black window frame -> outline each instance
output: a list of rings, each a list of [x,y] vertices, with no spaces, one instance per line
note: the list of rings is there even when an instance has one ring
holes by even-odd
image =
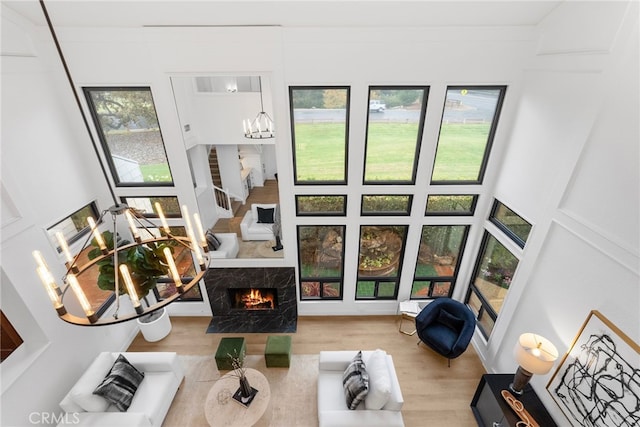
[[[498,317],[498,313],[493,308],[488,300],[484,296],[474,283],[481,265],[490,237],[491,238],[495,239],[497,243],[501,245],[517,259],[515,255],[493,235],[485,229],[478,254],[476,258],[468,289],[464,301],[465,304],[475,313],[469,302],[472,292],[480,302],[481,306],[476,317],[478,327],[485,339],[489,338],[491,332],[487,333],[482,326],[480,320],[484,315],[488,315],[492,320],[495,325]]]
[[[101,214],[98,208],[97,202],[98,201],[94,200],[79,209],[76,210],[51,226],[47,227],[47,231],[52,238],[56,241],[55,247],[57,252],[61,254],[62,249],[59,245],[55,239],[55,235],[52,233],[56,228],[60,224],[64,221],[71,218],[74,215],[86,208],[89,207],[93,215],[94,220],[98,223],[101,217]],[[72,236],[65,236],[65,239],[69,245],[70,245],[78,241],[85,236],[90,232],[90,228],[88,224],[83,229],[79,230]]]
[[[175,187],[175,182],[174,177],[166,150],[166,146],[161,128],[160,119],[157,114],[157,109],[152,90],[150,86],[116,86],[112,87],[106,86],[87,86],[82,88],[88,107],[91,116],[103,151],[114,183],[116,187],[124,188],[139,187]],[[91,95],[91,91],[112,91],[110,92],[120,91],[124,92],[129,91],[148,91],[154,106],[154,109],[158,123],[158,128],[164,151],[168,169],[171,176],[171,182],[161,182],[157,183],[149,182],[121,182],[115,165],[113,161],[113,156],[104,135],[104,130],[100,122],[94,102]]]
[[[296,239],[297,247],[298,269],[299,291],[299,299],[301,302],[310,301],[342,301],[344,297],[345,263],[346,245],[345,246],[346,229],[346,225],[342,224],[300,224],[296,226]],[[332,276],[303,277],[302,259],[300,255],[300,231],[301,227],[337,227],[342,229],[343,246],[342,250],[341,265],[340,269],[341,273],[341,277]],[[319,296],[315,297],[304,297],[302,289],[303,284],[309,282],[319,282]],[[340,290],[338,297],[327,296],[323,295],[325,283],[339,283]]]
[[[424,216],[434,217],[437,216],[474,216],[479,196],[478,194],[428,194],[426,203]],[[472,197],[471,207],[470,211],[427,211],[430,196],[431,197],[440,197],[443,196],[468,196]]]
[[[291,133],[293,172],[293,179],[294,185],[306,186],[323,185],[348,185],[349,144],[350,115],[351,91],[351,86],[345,85],[332,85],[326,86],[318,85],[316,86],[289,86],[289,106]],[[344,180],[318,181],[302,181],[298,180],[297,175],[298,165],[296,153],[295,128],[295,123],[293,99],[293,92],[296,90],[337,90],[346,90],[345,124],[344,165]]]
[[[386,276],[360,275],[360,269],[358,268],[356,278],[356,285],[354,291],[354,300],[359,301],[388,300],[397,300],[399,291],[399,286],[402,276],[402,271],[404,263],[404,259],[406,252],[407,237],[409,232],[409,224],[360,224],[359,228],[358,241],[360,241],[363,227],[404,227],[404,236],[402,236],[402,245],[400,249],[400,253],[397,271],[397,276]],[[358,297],[358,282],[369,282],[374,281],[374,297]],[[377,296],[380,283],[390,283],[395,282],[395,291],[393,297],[379,297]],[[360,247],[358,250],[358,267],[360,262]]]
[[[182,218],[182,213],[180,209],[180,205],[178,197],[175,195],[152,195],[154,196],[146,195],[130,195],[128,196],[121,196],[120,199],[122,203],[127,204],[127,199],[141,199],[148,198],[146,199],[161,198],[175,198],[178,203],[178,213],[168,213],[163,210],[165,218]],[[159,215],[155,211],[152,213],[141,213],[143,217],[148,218],[159,218]]]
[[[295,204],[296,216],[301,217],[339,217],[346,216],[347,202],[347,195],[343,194],[295,194]],[[343,199],[342,210],[341,212],[300,212],[299,207],[299,197],[339,197]]]
[[[372,90],[423,90],[423,96],[415,148],[411,179],[407,181],[366,181],[366,167],[368,146],[369,122],[371,112],[367,107],[367,118],[365,130],[365,144],[363,157],[362,184],[365,185],[415,185],[417,175],[419,160],[425,125],[427,104],[430,90],[430,86],[418,85],[414,86],[410,85],[393,86],[383,85],[368,86],[367,97],[367,106],[370,103]]]
[[[488,218],[490,222],[496,226],[499,229],[508,237],[521,248],[525,248],[526,240],[524,240],[513,231],[509,227],[509,226],[498,219],[495,215],[500,206],[504,207],[517,216],[525,222],[532,228],[532,224],[527,221],[521,216],[514,211],[505,204],[501,202],[497,199],[494,199],[494,202]],[[531,230],[530,228],[527,238],[530,234]]]
[[[410,300],[429,300],[444,297],[451,297],[455,288],[463,256],[466,246],[471,227],[469,224],[423,224],[421,230],[421,236],[419,244],[422,244],[422,233],[425,226],[446,226],[444,227],[460,226],[464,227],[462,242],[456,262],[453,276],[417,276],[414,268],[414,274],[411,286]],[[430,283],[428,295],[426,298],[413,296],[413,284],[417,281],[429,281]],[[433,296],[434,287],[435,282],[450,282],[451,285],[447,296]],[[416,261],[416,270],[418,265]]]
[[[499,122],[508,86],[506,85],[453,85],[446,87],[445,92],[444,103],[446,103],[446,95],[449,90],[473,90],[477,89],[482,90],[490,90],[495,89],[500,90],[500,94],[498,98],[486,144],[483,158],[481,162],[477,180],[433,180],[433,173],[435,168],[437,157],[437,151],[440,140],[440,136],[442,129],[442,123],[444,118],[445,106],[443,103],[437,142],[431,170],[432,174],[430,180],[430,185],[479,185],[483,184],[484,178],[492,149],[495,136]]]
[[[413,194],[361,194],[360,213],[360,217],[375,216],[410,216],[413,202]],[[407,197],[407,208],[405,212],[397,211],[390,211],[368,212],[364,212],[364,198],[374,196],[375,196]]]

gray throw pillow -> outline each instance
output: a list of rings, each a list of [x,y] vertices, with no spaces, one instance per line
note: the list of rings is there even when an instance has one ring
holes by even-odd
[[[364,400],[368,392],[368,385],[369,379],[362,356],[362,352],[360,350],[343,373],[343,384],[347,406],[351,410],[355,410],[360,403]]]
[[[137,370],[121,353],[118,357],[108,374],[102,382],[92,393],[101,396],[116,406],[119,411],[124,412],[128,409],[131,404],[133,397],[144,377],[144,373]]]

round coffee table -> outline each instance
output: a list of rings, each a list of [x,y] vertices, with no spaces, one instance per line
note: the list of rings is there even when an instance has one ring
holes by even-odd
[[[205,404],[205,414],[207,421],[211,427],[223,426],[228,427],[240,427],[253,426],[263,415],[270,401],[270,388],[266,377],[260,372],[254,369],[246,368],[246,375],[251,386],[259,391],[247,408],[232,398],[233,395],[239,387],[239,380],[232,371],[226,374],[217,381],[209,391]]]

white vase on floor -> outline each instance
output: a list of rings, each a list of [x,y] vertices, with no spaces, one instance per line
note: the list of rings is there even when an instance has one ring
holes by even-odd
[[[170,333],[172,326],[167,309],[163,307],[150,315],[153,318],[149,321],[145,321],[148,320],[147,316],[136,319],[138,325],[145,340],[149,342],[153,342],[158,341],[166,337]]]

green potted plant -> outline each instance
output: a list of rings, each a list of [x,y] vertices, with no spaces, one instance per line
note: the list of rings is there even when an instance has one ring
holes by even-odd
[[[157,286],[158,278],[168,274],[168,267],[162,250],[168,246],[173,254],[174,250],[171,243],[167,242],[150,242],[118,251],[118,265],[127,264],[138,298],[150,307],[147,297],[148,293]],[[163,308],[147,315],[140,317],[137,321],[143,335],[147,341],[156,341],[165,337],[171,331],[171,323],[165,308]],[[115,270],[113,257],[106,257],[96,263],[99,270],[97,282],[98,288],[109,291],[115,291]],[[95,238],[91,240],[92,249],[87,253],[88,258],[92,260],[103,254]],[[102,236],[106,247],[110,252],[114,247],[114,234],[110,231],[103,231]],[[129,294],[121,277],[119,283],[119,294]],[[129,244],[128,240],[118,238],[118,247],[123,247]]]

